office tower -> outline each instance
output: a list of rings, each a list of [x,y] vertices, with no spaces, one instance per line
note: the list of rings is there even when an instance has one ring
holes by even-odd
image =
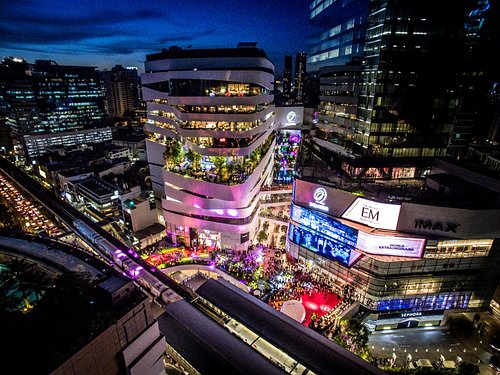
[[[135,67],[126,67],[126,68],[129,73],[131,83],[132,97],[132,104],[134,108],[138,108],[142,106],[143,106],[140,75],[138,73],[138,69]]]
[[[272,90],[274,77],[274,67],[262,49],[246,44],[238,48],[218,49],[183,49],[173,48],[148,56],[145,63],[145,73],[142,77],[143,97],[147,104],[147,153],[155,196],[160,200],[168,236],[173,240],[193,247],[197,246],[238,250],[245,250],[255,236],[258,222],[259,192],[263,184],[270,182],[272,178],[275,120]]]
[[[429,1],[411,2],[385,1],[371,1],[366,23],[367,29],[364,44],[364,55],[360,65],[355,59],[341,69],[349,80],[332,82],[331,71],[325,68],[318,119],[319,136],[314,141],[322,147],[325,152],[331,152],[337,168],[342,168],[349,176],[356,178],[405,178],[422,177],[429,169],[433,157],[446,155],[452,131],[461,109],[467,109],[460,90],[461,61],[466,51],[464,27],[467,19],[466,2],[446,1],[435,4]]]
[[[285,55],[284,67],[283,76],[283,95],[285,98],[289,98],[291,94],[292,90],[292,56],[290,55]]]
[[[500,56],[497,49],[500,44],[500,11],[498,2],[486,0],[474,0],[467,10],[465,22],[465,50],[456,63],[460,68],[458,89],[460,97],[460,106],[455,119],[449,145],[449,153],[457,159],[467,154],[467,146],[471,143],[482,143],[489,138],[490,125],[495,122],[495,106],[499,103],[495,99],[498,82],[500,82]]]
[[[295,67],[294,93],[297,100],[301,101],[303,97],[306,78],[306,52],[299,52],[296,54]]]
[[[30,132],[38,132],[42,131],[39,109],[36,98],[35,86],[32,77],[28,74],[30,67],[28,63],[23,59],[11,57],[3,60],[0,66],[0,98],[1,96],[0,112],[1,119],[4,124],[9,127],[11,132],[18,134],[22,134]]]
[[[313,0],[310,4],[309,36],[308,49],[308,56],[307,60],[309,72],[317,72],[321,67],[336,65],[343,65],[349,62],[354,58],[363,56],[363,51],[365,39],[366,25],[370,0],[352,0],[348,1],[320,0]]]
[[[37,60],[34,65],[18,58],[9,58],[4,60],[0,66],[0,94],[3,98],[3,103],[0,109],[7,124],[10,128],[16,143],[22,146],[27,156],[33,156],[26,149],[26,142],[25,137],[48,135],[58,133],[68,133],[82,130],[99,124],[104,116],[104,108],[98,73],[94,67],[70,66],[59,65],[53,61],[43,60]]]
[[[104,115],[103,97],[100,86],[99,75],[95,67],[73,66],[59,65],[55,62],[50,60],[36,60],[31,69],[31,74],[34,80],[37,100],[41,115],[41,120],[43,132],[50,133],[83,129],[90,124],[96,123],[103,119]]]
[[[117,65],[110,70],[112,71],[106,70],[102,72],[102,78],[104,86],[106,111],[109,116],[118,117],[130,116],[133,110],[133,90],[131,72],[127,67],[127,69],[120,65]]]

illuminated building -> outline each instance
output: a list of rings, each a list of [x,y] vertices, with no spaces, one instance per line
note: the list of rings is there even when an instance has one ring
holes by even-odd
[[[94,67],[70,66],[59,65],[53,61],[43,60],[36,60],[35,64],[28,64],[24,60],[16,58],[10,58],[3,61],[0,67],[0,95],[6,104],[0,108],[0,116],[6,118],[6,124],[11,128],[11,132],[17,143],[21,144],[27,156],[32,157],[45,153],[44,149],[32,144],[29,149],[27,143],[30,137],[36,137],[40,140],[44,134],[48,139],[44,142],[53,144],[57,140],[61,140],[61,146],[66,136],[75,141],[85,138],[87,142],[87,136],[78,135],[62,134],[58,137],[51,137],[52,134],[82,131],[96,126],[104,118],[104,111],[103,100],[98,73]],[[31,151],[34,146],[35,152]]]
[[[120,117],[126,116],[131,114],[134,108],[133,105],[133,83],[130,70],[125,68],[121,65],[117,65],[110,70],[112,71],[106,70],[102,72],[102,78],[104,86],[106,111],[109,116]]]
[[[371,322],[376,329],[399,328],[440,324],[449,312],[470,312],[487,310],[499,280],[498,267],[500,260],[500,231],[498,225],[500,221],[500,183],[496,180],[447,162],[436,160],[424,187],[421,180],[413,184],[376,183],[352,184],[335,175],[312,173],[305,163],[300,166],[302,177],[295,181],[287,250],[292,257],[309,266],[344,292],[375,313],[377,318]]]
[[[474,2],[443,1],[438,3],[426,1],[404,3],[388,0],[357,3],[361,10],[360,17],[352,17],[351,2],[315,1],[311,2],[311,24],[317,38],[309,51],[309,69],[314,70],[321,68],[320,104],[318,108],[318,130],[312,140],[312,147],[318,148],[318,155],[330,154],[332,166],[345,171],[350,177],[360,179],[422,178],[428,172],[434,157],[441,157],[450,153],[457,156],[462,155],[472,136],[481,134],[484,139],[488,129],[478,129],[491,122],[487,99],[496,75],[497,59],[490,58],[494,51],[493,42],[498,40],[498,33],[492,25],[498,21],[487,18],[496,14],[490,9],[488,0],[476,2],[477,9],[473,10]],[[321,49],[332,43],[341,46],[329,51]],[[484,23],[485,37],[481,39],[480,25]],[[326,16],[335,11],[335,15],[326,24]],[[322,33],[316,29],[321,26]]]
[[[370,2],[369,0],[335,1],[333,0],[311,0],[310,5],[309,36],[309,43],[307,63],[309,72],[315,72],[326,66],[343,65],[349,62],[354,58],[363,56],[368,9]]]
[[[144,99],[147,103],[148,120],[146,126],[148,137],[146,143],[153,190],[162,208],[167,234],[175,241],[191,246],[206,246],[237,250],[246,250],[257,230],[259,201],[258,195],[262,186],[271,183],[276,126],[272,91],[274,76],[274,67],[262,49],[258,49],[255,44],[244,44],[238,48],[222,49],[194,49],[184,50],[173,48],[148,56],[145,65],[145,73],[142,77]]]
[[[303,99],[305,82],[306,80],[306,52],[299,52],[296,54],[295,67],[294,93],[297,100],[300,101]]]
[[[283,95],[285,98],[289,98],[291,94],[292,88],[292,56],[286,54],[284,62],[283,81]]]

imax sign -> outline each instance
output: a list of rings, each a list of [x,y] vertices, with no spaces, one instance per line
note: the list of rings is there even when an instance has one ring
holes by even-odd
[[[420,219],[416,219],[415,221],[414,228],[419,229],[436,231],[437,230],[444,232],[451,232],[456,233],[456,229],[461,224],[446,222],[436,221]]]

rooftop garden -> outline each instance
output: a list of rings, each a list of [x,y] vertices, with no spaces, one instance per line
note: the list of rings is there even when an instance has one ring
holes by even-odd
[[[257,148],[249,156],[203,156],[190,149],[182,146],[181,142],[172,138],[165,141],[166,148],[164,153],[165,163],[165,170],[183,175],[192,178],[215,183],[233,185],[244,183],[260,163],[269,149],[275,137],[273,136],[267,138],[263,144]]]

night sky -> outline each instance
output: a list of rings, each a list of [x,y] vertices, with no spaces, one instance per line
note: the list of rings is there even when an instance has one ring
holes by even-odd
[[[146,54],[157,52],[172,45],[196,48],[234,48],[239,41],[256,41],[275,65],[278,74],[282,73],[284,55],[306,50],[308,11],[309,0],[183,0],[151,0],[147,1],[117,0],[0,0],[0,57],[14,56],[23,57],[32,63],[36,59],[51,59],[60,64],[89,65],[107,69],[116,64],[138,67],[142,72]]]

